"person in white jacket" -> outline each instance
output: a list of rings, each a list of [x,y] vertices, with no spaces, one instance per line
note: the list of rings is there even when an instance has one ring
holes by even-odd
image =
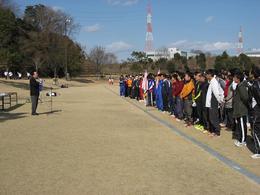
[[[209,69],[206,73],[207,74],[207,78],[209,82],[209,86],[206,97],[206,107],[208,108],[209,112],[209,130],[211,134],[209,135],[214,136],[220,136],[220,127],[219,114],[218,110],[220,105],[224,102],[224,92],[216,78],[215,72],[213,69]]]

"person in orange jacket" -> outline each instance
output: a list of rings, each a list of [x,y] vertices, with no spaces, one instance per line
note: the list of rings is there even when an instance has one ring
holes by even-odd
[[[127,81],[127,92],[129,97],[132,97],[132,89],[133,79],[131,75],[130,77]]]
[[[194,94],[194,90],[195,88],[194,83],[192,79],[192,74],[190,72],[186,72],[184,80],[184,86],[180,95],[180,96],[183,100],[184,104],[184,113],[186,124],[186,126],[188,126],[192,125],[192,98]]]

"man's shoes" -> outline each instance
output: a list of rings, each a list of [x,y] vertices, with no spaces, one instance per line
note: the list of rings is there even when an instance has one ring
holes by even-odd
[[[32,113],[32,116],[38,116],[40,114],[36,113]]]
[[[246,142],[242,142],[242,143],[236,140],[235,143],[234,141],[235,146],[240,147],[246,146],[247,145]]]
[[[178,122],[182,121],[178,118],[176,118],[176,121]]]
[[[260,159],[260,154],[255,154],[251,156],[251,158],[256,159]]]

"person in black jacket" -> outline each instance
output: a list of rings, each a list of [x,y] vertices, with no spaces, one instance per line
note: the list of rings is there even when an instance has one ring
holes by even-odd
[[[39,90],[39,82],[37,81],[38,77],[38,73],[37,72],[33,72],[32,77],[30,79],[30,92],[32,107],[32,113],[30,114],[34,115],[38,115],[38,113],[36,112],[38,104],[39,94],[40,93]]]
[[[247,122],[249,97],[248,96],[248,85],[246,81],[244,79],[244,74],[241,72],[236,72],[233,79],[236,84],[237,82],[237,86],[235,91],[232,104],[233,103],[232,108],[233,106],[233,116],[236,121],[236,130],[238,134],[238,140],[234,142],[237,147],[239,147],[246,146],[247,132]]]
[[[260,159],[260,69],[256,67],[255,67],[253,71],[252,71],[254,78],[253,84],[249,87],[249,93],[251,97],[251,106],[250,106],[252,110],[253,123],[252,134],[254,139],[255,147],[255,154],[251,156],[254,159]]]

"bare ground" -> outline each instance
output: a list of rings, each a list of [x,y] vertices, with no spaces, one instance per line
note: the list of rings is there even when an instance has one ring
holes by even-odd
[[[173,133],[168,127],[161,125],[144,112],[114,94],[102,84],[79,84],[75,83],[74,87],[56,90],[60,95],[54,98],[53,107],[54,113],[50,114],[50,102],[48,97],[42,96],[43,102],[39,106],[40,117],[30,117],[30,104],[28,103],[8,113],[0,113],[0,194],[107,194],[190,194],[246,194],[250,195],[259,194],[260,186],[224,164],[200,148]],[[230,133],[223,131],[221,139],[212,139],[191,128],[185,129],[183,125],[172,121],[171,117],[161,114],[152,108],[151,112],[163,120],[170,122],[186,133],[231,159],[255,174],[260,175],[260,162],[249,159],[250,152],[247,148],[238,149],[233,146]],[[25,100],[29,93],[25,89],[1,82],[0,91],[5,90],[17,91]],[[111,90],[118,91],[117,87],[111,87]],[[143,106],[141,103],[133,103]]]

